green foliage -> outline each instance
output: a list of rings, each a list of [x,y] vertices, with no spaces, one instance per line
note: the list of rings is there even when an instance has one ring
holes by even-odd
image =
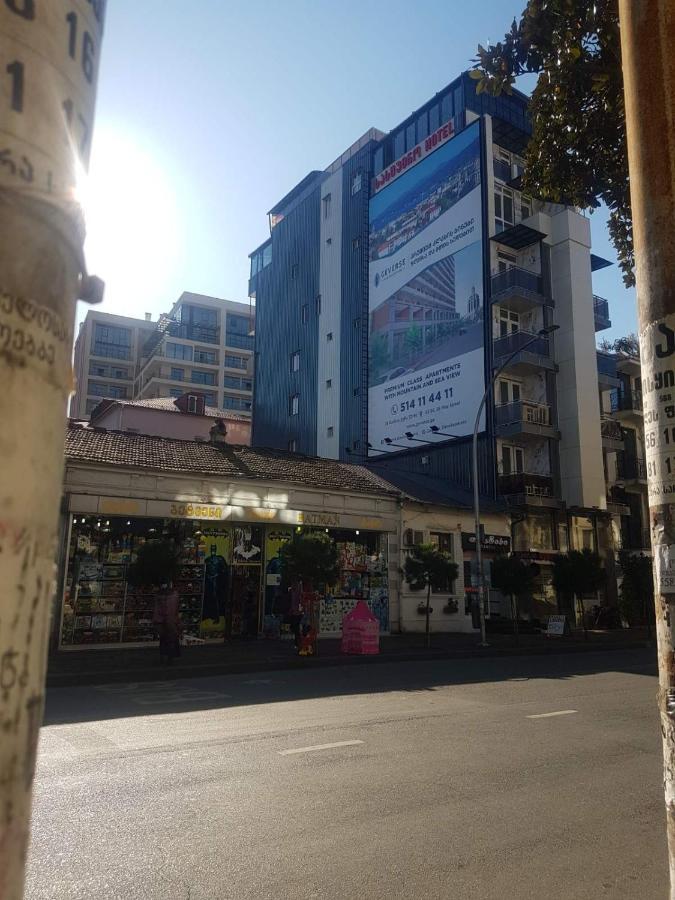
[[[623,337],[618,338],[612,341],[606,339],[602,339],[599,345],[599,349],[608,353],[619,353],[639,359],[640,355],[639,340],[635,333],[631,333]]]
[[[622,617],[631,625],[635,624],[647,618],[652,619],[654,604],[654,593],[652,559],[643,555],[632,555],[624,551],[620,555],[619,560],[623,575],[619,599],[619,609]]]
[[[491,585],[505,595],[525,598],[532,594],[535,577],[535,573],[532,566],[513,556],[501,556],[494,560],[492,567]]]
[[[530,102],[533,134],[527,150],[523,189],[543,200],[593,210],[603,202],[609,207],[609,232],[618,255],[626,286],[634,285],[634,260],[619,23],[617,0],[528,0],[519,22],[515,20],[502,41],[485,49],[479,45],[471,77],[477,80],[477,93],[487,92],[495,96],[503,92],[510,93],[518,76],[535,72],[539,77]]]
[[[433,544],[421,544],[412,548],[405,561],[404,568],[404,577],[412,591],[426,589],[443,590],[458,577],[458,565],[454,563],[449,555],[439,550]]]
[[[598,554],[588,549],[580,550],[573,550],[556,557],[553,568],[553,585],[558,592],[564,595],[576,594],[578,596],[595,592],[605,583],[606,575],[600,558]]]
[[[405,334],[404,342],[406,350],[410,355],[414,355],[422,351],[423,341],[422,329],[418,325],[413,325],[408,328]]]
[[[155,540],[148,541],[139,547],[136,560],[129,568],[128,579],[133,586],[156,587],[172,582],[178,574],[179,566],[177,551],[174,544],[166,541]]]
[[[298,579],[310,587],[333,584],[337,580],[340,570],[338,549],[328,535],[323,532],[308,532],[295,535],[293,540],[284,545],[280,550],[282,579],[287,585]]]

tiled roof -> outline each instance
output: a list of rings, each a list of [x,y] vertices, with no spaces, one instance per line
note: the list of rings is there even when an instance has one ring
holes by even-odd
[[[108,404],[102,412],[107,412],[113,404],[135,407],[139,407],[167,412],[181,413],[181,411],[175,404],[174,398],[170,397],[165,397],[161,398],[157,398],[130,400],[124,400],[118,399],[101,401]],[[211,406],[205,406],[204,412],[204,416],[212,418],[220,418],[250,422],[250,417],[240,416],[227,410]],[[196,415],[193,413],[182,413],[185,415]],[[94,411],[99,407],[95,407]]]
[[[66,435],[65,454],[67,462],[88,462],[147,469],[221,476],[228,479],[237,478],[260,479],[299,484],[322,489],[355,491],[359,493],[370,493],[398,495],[398,491],[374,473],[362,466],[270,449],[254,449],[250,447],[138,435],[95,428],[71,422]]]

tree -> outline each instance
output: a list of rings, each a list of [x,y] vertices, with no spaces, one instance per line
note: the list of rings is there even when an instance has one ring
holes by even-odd
[[[293,540],[285,544],[280,551],[282,580],[287,585],[294,581],[301,581],[309,591],[320,585],[331,585],[337,580],[340,570],[339,551],[328,535],[323,532],[305,532],[294,536]]]
[[[652,564],[651,558],[643,555],[635,555],[623,550],[619,556],[619,561],[623,575],[619,599],[619,608],[622,616],[631,626],[641,621],[645,621],[650,632],[654,607],[654,590]]]
[[[404,342],[407,353],[411,356],[414,356],[421,352],[423,345],[423,336],[422,329],[417,325],[412,325],[407,330],[405,334]]]
[[[553,569],[553,585],[560,596],[576,599],[577,605],[577,614],[580,616],[585,637],[587,631],[582,599],[582,595],[596,592],[605,582],[605,572],[602,566],[602,562],[598,554],[588,549],[584,549],[580,551],[574,550],[556,557]]]
[[[640,355],[639,340],[635,333],[631,333],[623,337],[618,338],[612,341],[606,339],[602,339],[599,345],[599,349],[608,353],[619,353],[639,359]]]
[[[518,23],[515,19],[503,40],[487,48],[479,45],[471,76],[478,81],[477,91],[498,95],[503,91],[510,93],[518,76],[531,72],[539,75],[530,103],[533,132],[526,154],[522,189],[544,200],[593,210],[603,202],[609,207],[609,229],[627,287],[635,284],[634,259],[619,18],[617,0],[529,0]]]
[[[503,594],[510,597],[511,608],[514,624],[514,634],[516,645],[519,641],[518,621],[519,615],[519,600],[531,596],[536,572],[532,565],[528,565],[518,558],[513,556],[501,556],[494,560],[492,567],[491,581],[493,586]]]
[[[371,378],[376,382],[383,373],[390,367],[391,361],[387,337],[382,334],[371,335],[370,346],[370,366]]]
[[[426,619],[425,624],[426,646],[430,647],[430,597],[432,589],[437,590],[445,590],[458,577],[458,567],[449,555],[431,544],[420,544],[412,548],[404,563],[404,577],[412,591],[427,589],[425,615]]]
[[[139,548],[135,562],[129,568],[128,579],[131,584],[136,586],[159,587],[174,581],[178,574],[179,566],[177,551],[175,545],[167,541],[156,540],[143,543]]]

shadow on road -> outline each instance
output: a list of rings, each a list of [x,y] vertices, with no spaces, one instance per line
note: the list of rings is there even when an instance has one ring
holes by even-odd
[[[184,680],[171,678],[171,669],[164,681],[131,681],[79,687],[52,688],[48,693],[44,722],[46,726],[140,716],[161,715],[342,696],[398,692],[421,693],[460,684],[525,681],[536,679],[569,679],[604,672],[620,672],[650,677],[657,675],[655,652],[652,648],[556,655],[434,660],[383,663],[379,665],[352,665],[301,670],[265,671],[256,673],[217,675]]]

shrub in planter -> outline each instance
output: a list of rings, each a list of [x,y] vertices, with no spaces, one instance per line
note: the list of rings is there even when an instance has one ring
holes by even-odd
[[[447,553],[441,551],[435,546],[431,544],[421,544],[413,547],[405,560],[404,569],[404,577],[412,591],[416,591],[426,589],[426,603],[418,604],[418,612],[426,616],[425,630],[426,638],[426,646],[430,647],[430,616],[433,610],[430,605],[430,597],[432,588],[438,590],[448,590],[447,586],[458,577],[458,566]]]
[[[457,613],[459,608],[457,601],[453,599],[449,599],[446,604],[443,608],[443,612],[447,614],[453,614]]]

